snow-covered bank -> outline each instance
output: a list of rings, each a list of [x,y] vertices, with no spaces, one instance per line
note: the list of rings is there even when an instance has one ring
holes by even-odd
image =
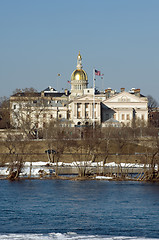
[[[102,180],[107,180],[114,179],[112,177],[102,176],[96,176],[95,179]]]
[[[39,177],[41,173],[48,175],[54,172],[54,169],[56,165],[56,163],[42,162],[35,162],[29,163],[31,162],[25,162],[24,167],[20,176],[30,176],[30,172],[32,177]],[[76,169],[80,167],[94,168],[99,167],[97,168],[103,167],[103,162],[92,162],[94,163],[87,161],[89,162],[75,162],[69,163],[59,162],[58,164],[59,168],[70,168]],[[133,169],[142,168],[148,168],[151,166],[142,164],[123,163],[118,164],[114,162],[110,162],[105,164],[104,167],[113,168],[119,167],[119,166],[124,169],[128,169],[133,168]],[[8,164],[4,165],[6,166],[0,167],[0,176],[7,176],[9,173],[8,168]],[[156,166],[156,170],[158,170],[158,166]]]

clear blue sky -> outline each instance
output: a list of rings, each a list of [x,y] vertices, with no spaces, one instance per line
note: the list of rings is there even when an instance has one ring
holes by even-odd
[[[124,86],[128,90],[133,87],[137,88],[141,88],[141,92],[145,95],[151,94],[159,103],[159,4],[159,0],[77,0],[0,0],[0,96],[9,96],[17,88],[33,87],[40,91],[51,85],[51,86],[60,90],[71,87],[67,82],[70,78],[72,72],[76,67],[77,56],[80,49],[83,60],[83,69],[87,72],[89,81],[89,86],[92,87],[92,70],[94,66],[99,70],[104,73],[104,82],[99,77],[95,83],[100,89],[110,87],[117,90]],[[61,77],[57,77],[57,73],[61,73]]]

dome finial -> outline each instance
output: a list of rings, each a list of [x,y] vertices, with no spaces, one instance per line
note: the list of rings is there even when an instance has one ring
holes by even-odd
[[[83,65],[82,67],[82,58],[79,50],[79,53],[77,57],[77,69],[82,69]]]

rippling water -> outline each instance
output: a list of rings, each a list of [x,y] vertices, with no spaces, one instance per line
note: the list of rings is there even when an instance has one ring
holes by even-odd
[[[0,182],[0,203],[1,207],[0,216],[0,239],[26,239],[30,240],[35,239],[39,240],[58,239],[124,239],[159,238],[159,184],[144,183],[136,182],[119,182],[97,181],[80,181],[46,180],[30,180],[15,182],[10,182],[4,180]]]

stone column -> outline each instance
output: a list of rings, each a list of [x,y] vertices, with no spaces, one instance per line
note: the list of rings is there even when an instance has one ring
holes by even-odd
[[[74,103],[74,117],[78,118],[77,117],[77,103]]]
[[[82,103],[82,119],[85,119],[85,103]]]
[[[90,103],[90,118],[92,121],[93,117],[93,103]]]

